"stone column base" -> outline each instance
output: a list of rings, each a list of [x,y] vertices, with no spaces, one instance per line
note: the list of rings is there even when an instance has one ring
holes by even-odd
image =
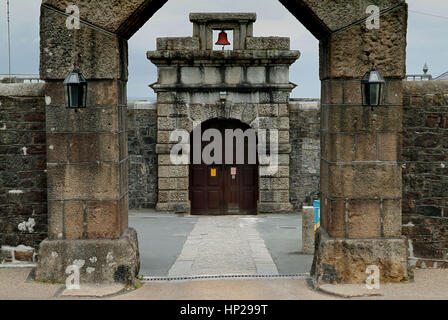
[[[81,240],[45,240],[40,245],[37,265],[35,279],[39,281],[49,281],[61,283],[65,283],[68,276],[66,273],[66,267],[77,264],[80,268],[80,287],[83,284],[116,283],[133,284],[138,275],[140,268],[140,262],[138,246],[137,232],[133,229],[129,228],[125,232],[120,239],[112,240],[103,239]]]
[[[376,265],[380,271],[380,282],[404,282],[408,280],[407,259],[407,248],[405,238],[385,239],[339,239],[331,238],[321,226],[317,233],[315,249],[315,254],[311,274],[314,278],[316,285],[325,284],[345,284],[343,283],[358,284],[365,283],[368,276],[366,272],[367,267],[371,265]]]
[[[164,203],[158,202],[156,206],[156,210],[159,211],[171,212],[175,213],[184,214],[189,214],[191,211],[191,206],[190,202],[182,203]]]
[[[263,202],[259,202],[258,205],[258,213],[261,214],[279,214],[292,213],[294,209],[293,205],[290,203],[284,202],[286,203],[275,203]]]

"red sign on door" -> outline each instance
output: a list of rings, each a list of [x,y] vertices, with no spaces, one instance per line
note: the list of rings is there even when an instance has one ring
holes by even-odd
[[[237,168],[236,167],[232,167],[231,170],[231,175],[235,175],[233,176],[237,175]]]

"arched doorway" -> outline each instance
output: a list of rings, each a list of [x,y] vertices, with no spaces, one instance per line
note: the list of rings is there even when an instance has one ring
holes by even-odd
[[[258,161],[256,151],[257,138],[254,130],[250,130],[250,126],[237,120],[210,119],[199,126],[192,132],[190,137],[191,155],[189,170],[189,196],[191,203],[191,213],[198,215],[256,214],[258,197]],[[204,137],[204,133],[211,129],[220,134],[222,138],[221,150],[212,150],[212,154],[219,161],[208,162],[201,156],[200,162],[194,160],[195,140],[195,131],[200,130],[200,137]],[[245,159],[238,159],[238,143],[240,143],[236,137],[240,133],[245,133],[243,150]],[[201,140],[201,146],[200,150],[202,155],[209,144],[216,141],[209,142]],[[232,138],[225,132],[233,132]],[[229,156],[228,152],[232,152],[233,156]],[[216,152],[221,154],[213,154]]]

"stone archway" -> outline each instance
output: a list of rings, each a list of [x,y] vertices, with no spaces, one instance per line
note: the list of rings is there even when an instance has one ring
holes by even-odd
[[[129,281],[138,271],[138,250],[134,232],[127,230],[127,155],[126,122],[127,40],[167,1],[149,0],[122,1],[111,0],[79,1],[81,30],[67,30],[65,11],[69,1],[43,0],[41,10],[41,45],[40,76],[46,83],[48,155],[53,160],[48,165],[48,198],[49,238],[41,244],[36,277],[42,280],[65,281],[65,268],[76,260],[82,260],[91,272],[81,271],[81,280],[87,282],[110,281]],[[368,30],[364,22],[369,1],[359,0],[346,1],[280,0],[282,4],[320,40],[320,76],[322,83],[322,228],[318,238],[313,272],[318,282],[363,282],[367,265],[378,265],[383,280],[402,280],[407,278],[406,246],[401,236],[401,169],[397,159],[402,112],[402,80],[405,74],[407,6],[404,0],[376,1],[381,11],[381,27],[377,30]],[[69,72],[78,53],[84,55],[78,65],[89,82],[89,108],[77,113],[64,107],[62,81]],[[387,82],[385,103],[373,111],[362,107],[360,80],[369,67],[373,58]],[[83,153],[86,148],[93,151],[87,154]]]

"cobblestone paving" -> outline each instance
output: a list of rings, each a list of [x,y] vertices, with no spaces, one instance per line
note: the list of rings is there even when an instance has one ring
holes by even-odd
[[[219,217],[199,217],[197,223],[187,239],[181,253],[174,264],[169,271],[169,276],[223,275],[243,274],[248,275],[266,274],[271,275],[278,275],[278,270],[263,240],[256,229],[257,218],[237,216],[221,216]]]

